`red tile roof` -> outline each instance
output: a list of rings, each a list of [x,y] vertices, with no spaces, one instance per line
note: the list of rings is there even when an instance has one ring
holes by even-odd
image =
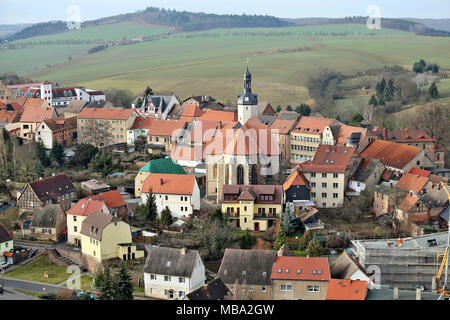
[[[203,160],[205,156],[204,153],[205,145],[190,146],[178,145],[174,145],[176,146],[172,149],[170,157],[174,160],[183,160],[198,161]]]
[[[412,168],[409,173],[415,175],[419,175],[424,177],[428,177],[431,173],[432,172],[423,169],[417,168]]]
[[[215,134],[217,129],[220,125],[220,121],[208,120],[199,120],[194,123],[194,127],[190,135],[190,142],[205,143],[211,140]]]
[[[283,191],[282,186],[278,185],[223,185],[222,196],[223,202],[235,202],[240,200],[244,200],[255,201],[256,203],[277,204],[281,204],[283,200]],[[273,200],[261,200],[261,195],[273,196]],[[224,200],[226,199],[225,195],[233,195],[236,200]]]
[[[56,117],[56,113],[53,107],[48,107],[42,106],[45,102],[44,100],[28,98],[24,106],[24,111],[21,117],[20,122],[31,123],[40,123],[44,120],[49,119]]]
[[[416,156],[423,150],[417,147],[381,140],[373,140],[361,153],[361,158],[374,158],[379,159],[384,164],[396,168],[401,169],[416,157]]]
[[[322,133],[326,126],[330,126],[337,123],[335,119],[315,117],[303,116],[297,124],[292,131],[292,132],[297,133],[316,134],[318,135],[322,134]]]
[[[419,198],[415,196],[408,194],[403,201],[399,204],[398,208],[403,211],[406,212],[410,210],[419,200]]]
[[[293,128],[297,120],[296,119],[290,120],[285,120],[277,119],[269,126],[270,130],[278,130],[279,132],[279,134],[289,134],[290,132]]]
[[[309,185],[308,181],[305,176],[301,172],[299,167],[296,167],[290,175],[283,185],[283,190],[285,191],[289,189],[292,185],[303,185],[307,187],[309,189],[311,189]]]
[[[299,165],[302,171],[307,172],[331,172],[344,173],[350,163],[350,160],[357,155],[356,149],[351,147],[324,145],[321,144],[317,149],[313,160],[305,162]]]
[[[400,129],[388,130],[377,129],[383,134],[383,138],[390,141],[403,143],[420,142],[432,142],[435,140],[421,129],[415,128],[404,128]]]
[[[317,280],[330,281],[331,279],[330,270],[328,260],[328,258],[316,257],[301,257],[281,256],[277,256],[272,272],[271,279],[301,280]]]
[[[126,206],[126,203],[123,198],[119,191],[120,190],[110,190],[112,191],[103,192],[98,194],[99,197],[104,200],[108,208],[116,208],[124,206]]]
[[[236,113],[232,112],[213,110],[209,110],[203,114],[199,119],[202,120],[211,120],[224,121],[228,121],[237,122],[238,120],[238,116]]]
[[[0,110],[0,122],[4,122],[9,123],[14,122],[17,116],[18,116],[18,112],[14,111],[2,110]]]
[[[198,117],[202,116],[205,112],[195,105],[190,104],[186,106],[181,116],[182,117],[188,117],[192,118],[194,117]]]
[[[145,180],[142,187],[142,192],[147,193],[151,191],[157,194],[177,194],[190,195],[193,193],[196,180],[195,175],[168,174],[151,173]]]
[[[423,189],[428,182],[429,181],[427,177],[424,177],[419,175],[415,175],[408,173],[402,176],[396,185],[396,187],[408,191],[412,191],[417,194]]]
[[[148,129],[151,127],[153,120],[155,120],[154,118],[146,117],[136,117],[136,118],[131,128],[132,129]]]
[[[338,133],[336,139],[337,137],[337,144],[340,145],[345,145],[347,141],[347,140],[352,133],[361,133],[361,139],[364,138],[367,132],[367,129],[365,128],[358,127],[346,125],[340,125]]]
[[[111,109],[107,108],[85,108],[79,113],[78,118],[81,119],[95,119],[122,120],[126,120],[130,118],[132,114],[136,112],[134,109],[114,108]]]
[[[340,279],[331,279],[328,288],[327,293],[326,300],[365,300],[366,295],[367,291],[367,281],[360,280]]]
[[[147,134],[149,135],[164,136],[170,136],[174,135],[179,136],[177,135],[181,134],[181,130],[185,126],[186,122],[182,121],[170,120],[164,120],[154,119],[151,125]]]
[[[105,204],[103,200],[95,199],[91,197],[86,197],[88,198],[81,199],[72,207],[68,210],[65,212],[68,214],[87,216],[95,212],[101,212],[103,205]]]

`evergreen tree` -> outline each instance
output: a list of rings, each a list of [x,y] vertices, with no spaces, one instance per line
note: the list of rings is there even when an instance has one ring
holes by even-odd
[[[45,148],[42,142],[38,142],[36,145],[36,155],[43,167],[49,167],[50,165],[50,159],[46,153],[46,152]]]
[[[378,97],[380,97],[384,95],[384,93],[386,86],[386,81],[383,77],[381,81],[377,83],[376,88],[376,92]]]
[[[372,95],[368,103],[368,105],[370,105],[377,106],[378,104],[378,102],[375,95]]]
[[[289,235],[290,234],[294,233],[299,227],[299,221],[297,217],[295,215],[293,211],[292,205],[287,204],[286,209],[282,214],[282,222],[285,233]]]
[[[110,174],[113,170],[112,157],[110,153],[108,152],[98,152],[92,160],[90,164],[93,170],[99,173],[100,173],[103,178]]]
[[[280,223],[279,226],[278,232],[276,236],[273,249],[276,250],[278,250],[282,247],[286,240],[286,232],[285,234],[283,223]]]
[[[394,84],[392,79],[389,80],[384,92],[384,100],[387,101],[391,101],[394,99],[395,89]]]
[[[428,93],[428,94],[431,99],[434,99],[439,97],[439,94],[438,89],[435,83],[433,83],[430,87]]]
[[[303,116],[309,116],[311,113],[311,109],[309,105],[302,103],[301,105],[296,107],[296,112],[301,114]]]
[[[241,235],[240,244],[240,248],[243,249],[250,249],[254,246],[255,242],[255,240],[250,234],[248,230],[247,230],[245,234],[242,237]]]
[[[293,111],[291,104],[290,106],[289,104],[286,108],[287,111]]]
[[[105,267],[104,276],[104,280],[102,281],[102,285],[100,288],[99,300],[113,300],[114,298],[114,282],[112,276],[111,276],[109,267]]]
[[[359,126],[364,119],[361,113],[357,112],[356,112],[351,116],[350,123],[352,125],[357,125]]]
[[[281,105],[278,105],[276,109],[276,112],[281,112],[282,108]]]
[[[103,270],[104,269],[100,267],[96,275],[94,282],[96,288],[101,289],[104,283],[105,276]]]
[[[123,260],[119,265],[119,269],[117,273],[114,278],[114,300],[134,300],[133,291],[133,286],[131,280],[131,276],[126,264]]]
[[[163,225],[170,226],[173,222],[173,217],[172,217],[170,209],[166,208],[161,212],[160,223]]]
[[[142,222],[155,221],[157,217],[158,214],[156,202],[156,199],[154,195],[150,189],[150,192],[147,198],[146,203],[139,206],[138,207],[136,212],[137,214],[138,219],[142,221]]]
[[[89,144],[79,144],[77,147],[73,156],[71,159],[71,165],[81,165],[87,168],[89,163],[92,159],[98,152],[98,148],[93,145]]]
[[[55,142],[50,152],[50,158],[57,162],[59,164],[63,164],[64,162],[65,157],[64,148],[61,144],[56,141]]]
[[[313,233],[309,230],[305,232],[301,240],[300,247],[301,250],[306,250],[306,247],[307,249],[309,243],[313,238]]]
[[[151,89],[148,85],[144,93],[144,98],[148,96],[148,95],[152,95],[154,94],[152,88]]]
[[[322,251],[322,247],[317,239],[314,237],[309,243],[307,248],[306,251],[307,255],[308,255],[311,257],[315,257],[320,256]]]

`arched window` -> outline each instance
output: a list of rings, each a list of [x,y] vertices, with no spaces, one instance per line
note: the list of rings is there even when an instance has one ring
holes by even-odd
[[[213,169],[213,178],[216,179],[217,179],[217,175],[218,171],[217,172],[218,168],[217,170],[217,164],[214,164]]]
[[[244,169],[242,165],[239,165],[237,168],[237,184],[239,185],[243,185],[244,183]]]

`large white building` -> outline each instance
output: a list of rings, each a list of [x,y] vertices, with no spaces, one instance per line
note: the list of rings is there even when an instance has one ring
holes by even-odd
[[[144,275],[145,295],[149,297],[172,300],[177,299],[183,299],[189,293],[196,290],[204,285],[206,281],[205,272],[205,268],[201,258],[197,250],[178,249],[158,247],[153,246],[148,249],[148,254],[144,270]]]
[[[151,191],[155,197],[158,212],[159,216],[162,211],[167,208],[169,209],[173,217],[180,218],[190,216],[194,210],[200,210],[200,190],[196,180],[195,175],[167,174],[151,173],[145,180],[142,187],[142,193],[141,198],[143,204],[147,202],[148,197]]]

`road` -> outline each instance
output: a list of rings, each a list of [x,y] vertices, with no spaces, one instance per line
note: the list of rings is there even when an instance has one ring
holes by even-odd
[[[49,292],[55,292],[59,290],[63,288],[57,286],[40,283],[21,280],[17,280],[5,277],[4,282],[5,288],[21,289],[40,293]]]
[[[35,298],[10,289],[9,288],[5,288],[3,293],[0,293],[0,301],[3,300],[35,300]]]

